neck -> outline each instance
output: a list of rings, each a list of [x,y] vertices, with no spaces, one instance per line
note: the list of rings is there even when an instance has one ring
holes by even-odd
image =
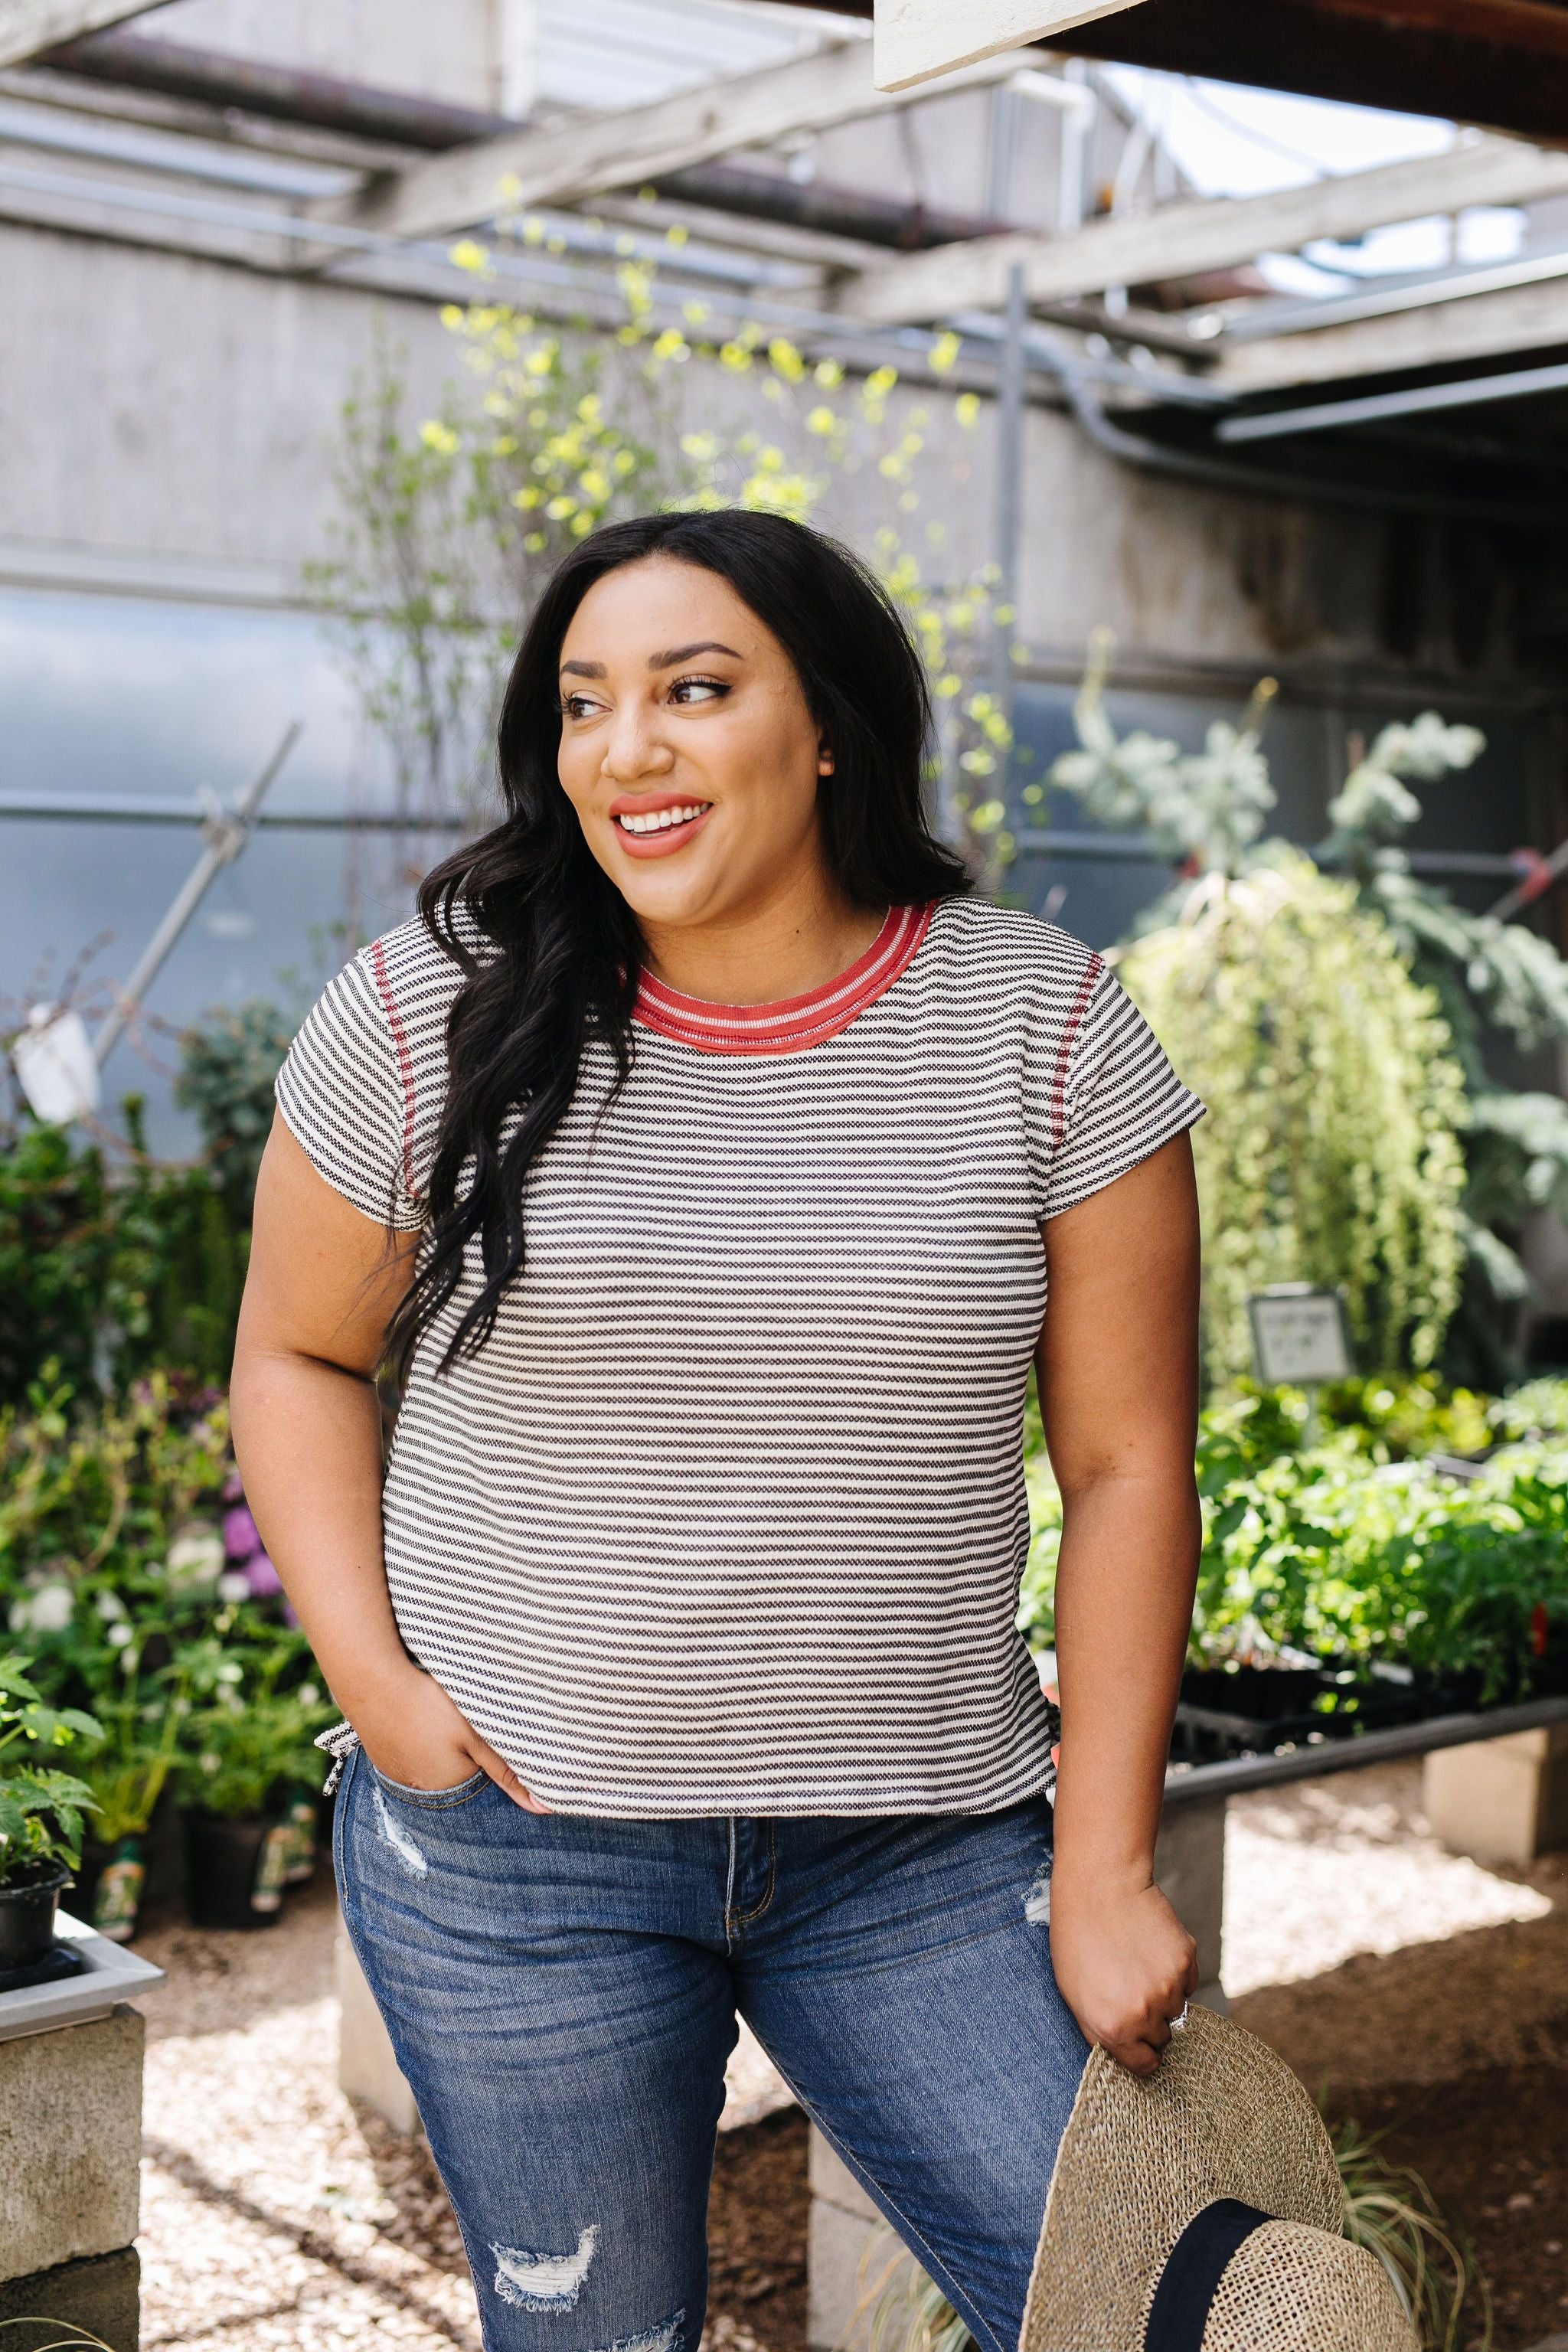
[[[691,925],[643,924],[648,971],[673,991],[711,1003],[739,1006],[774,1003],[807,993],[830,982],[859,958],[877,938],[888,910],[858,908],[842,895],[827,875],[819,870],[785,884],[764,902]]]

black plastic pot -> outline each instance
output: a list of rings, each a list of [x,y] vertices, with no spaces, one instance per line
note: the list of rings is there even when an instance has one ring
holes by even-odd
[[[61,1890],[71,1883],[70,1874],[62,1868],[49,1877],[26,1885],[0,1888],[0,1968],[10,1969],[28,1967],[44,1956],[54,1938],[56,1915]]]
[[[186,1816],[188,1859],[188,1902],[191,1919],[197,1926],[226,1928],[252,1928],[272,1924],[279,1914],[289,1849],[289,1832],[274,1818],[225,1819],[199,1813]]]

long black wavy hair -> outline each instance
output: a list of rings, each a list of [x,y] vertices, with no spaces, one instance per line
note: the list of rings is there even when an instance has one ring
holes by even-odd
[[[526,631],[510,677],[499,724],[499,772],[507,814],[499,827],[436,866],[420,887],[418,910],[432,937],[466,973],[447,1023],[448,1083],[428,1185],[427,1219],[413,1281],[389,1330],[389,1364],[398,1379],[460,1285],[468,1244],[478,1235],[484,1281],[447,1341],[440,1370],[478,1351],[493,1328],[500,1299],[523,1265],[526,1178],[571,1107],[587,1040],[604,1039],[614,1055],[617,1092],[633,1065],[632,1009],[646,949],[635,915],[593,856],[558,778],[560,647],[585,593],[613,570],[655,556],[692,564],[723,578],[785,649],[835,763],[819,785],[822,836],[829,868],[849,901],[868,908],[928,902],[971,887],[962,861],[931,835],[921,802],[921,769],[931,718],[921,660],[889,598],[853,555],[825,535],[775,515],[722,510],[668,514],[610,524],[584,539],[557,569]]]

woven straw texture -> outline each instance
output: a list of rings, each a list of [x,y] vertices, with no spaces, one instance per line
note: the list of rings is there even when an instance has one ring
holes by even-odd
[[[1419,2352],[1417,2338],[1384,2266],[1371,2251],[1298,2222],[1275,2221],[1258,2229],[1246,2241],[1225,2271],[1204,2331],[1203,2352]]]
[[[1099,2048],[1091,2052],[1057,2160],[1025,2313],[1019,2352],[1142,2352],[1143,2327],[1156,2277],[1175,2242],[1198,2211],[1219,2198],[1235,2198],[1273,2215],[1341,2236],[1344,2202],[1333,2151],[1317,2108],[1294,2074],[1270,2049],[1235,2025],[1194,2003],[1151,2079],[1134,2078]],[[1247,2352],[1294,2351],[1316,2338],[1253,2334]]]

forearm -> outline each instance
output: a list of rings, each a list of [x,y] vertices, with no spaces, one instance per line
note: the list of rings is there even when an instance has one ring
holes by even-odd
[[[378,1401],[371,1380],[324,1361],[292,1352],[242,1349],[236,1360],[230,1391],[235,1443],[248,1502],[276,1568],[337,1701],[351,1716],[362,1694],[410,1665],[393,1617],[384,1566],[381,1508],[381,1424]]]
[[[1108,1476],[1064,1497],[1064,1527],[1056,1588],[1057,1647],[1063,1723],[1062,1754],[1055,1803],[1057,1878],[1142,1886],[1150,1882],[1162,1804],[1170,1732],[1190,1622],[1202,1527],[1191,1471],[1174,1463],[1164,1475]]]

